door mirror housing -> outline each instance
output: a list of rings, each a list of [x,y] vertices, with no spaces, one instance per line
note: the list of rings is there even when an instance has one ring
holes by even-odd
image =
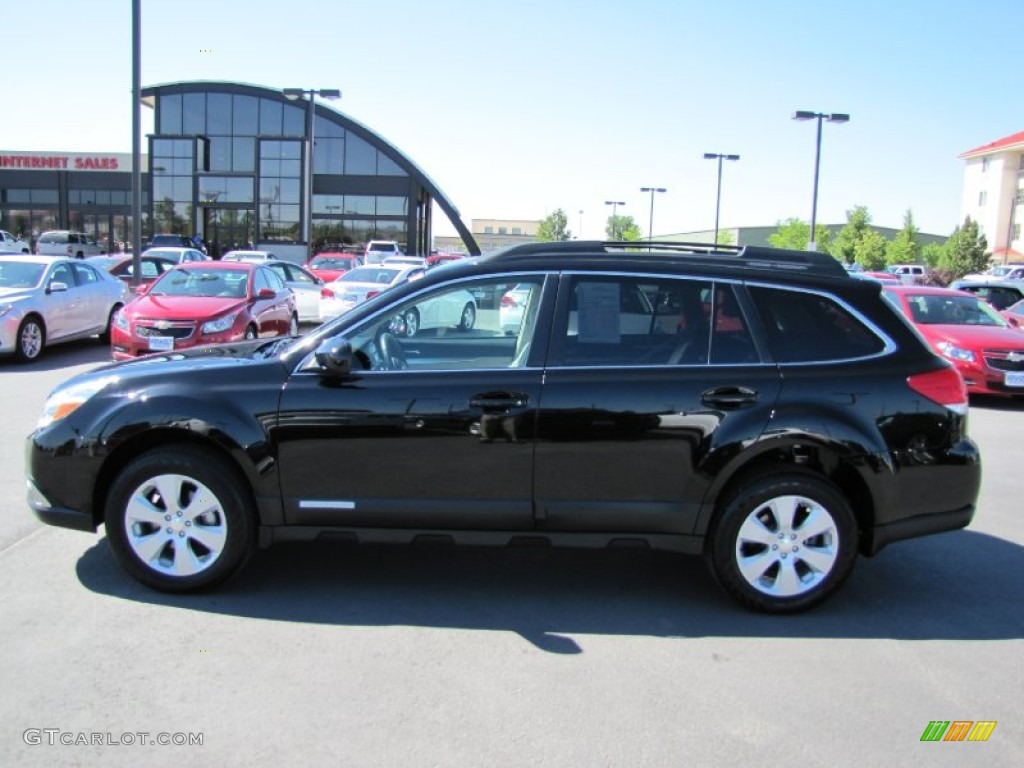
[[[343,338],[333,337],[322,342],[315,351],[314,355],[317,362],[324,374],[332,378],[340,378],[347,377],[351,373],[353,353],[350,342]]]

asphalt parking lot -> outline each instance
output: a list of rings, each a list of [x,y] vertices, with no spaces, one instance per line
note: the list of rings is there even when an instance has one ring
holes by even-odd
[[[38,523],[25,505],[22,450],[47,393],[58,381],[105,360],[108,350],[90,341],[52,349],[29,367],[0,359],[0,692],[0,765],[105,765],[569,766],[798,765],[802,766],[1019,765],[1024,749],[1024,507],[1019,498],[1024,457],[1024,403],[985,398],[971,402],[971,431],[983,450],[984,476],[978,514],[968,530],[893,545],[872,560],[860,559],[849,582],[833,599],[813,612],[786,618],[746,613],[718,590],[700,560],[637,551],[463,550],[447,548],[357,548],[339,544],[289,545],[258,553],[239,577],[209,596],[172,597],[147,591],[118,568],[102,536],[55,529]],[[922,733],[934,721],[996,721],[987,742],[921,742]]]

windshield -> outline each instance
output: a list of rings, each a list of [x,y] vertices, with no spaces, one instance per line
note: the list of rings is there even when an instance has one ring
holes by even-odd
[[[388,284],[392,282],[401,270],[378,267],[359,267],[348,272],[339,278],[336,282],[360,282],[367,283]]]
[[[951,296],[935,294],[915,294],[906,296],[906,300],[915,323],[930,325],[940,324],[945,325],[965,325],[1006,327],[1007,323],[988,303],[976,298],[964,296]]]
[[[315,257],[311,264],[311,268],[326,269],[347,269],[351,267],[352,259],[337,257]]]
[[[46,265],[40,264],[10,261],[0,261],[0,288],[30,288],[39,285]]]
[[[370,251],[384,251],[393,252],[396,250],[393,244],[389,243],[372,243],[368,246]]]
[[[148,295],[202,297],[245,298],[247,294],[249,272],[244,270],[185,268],[179,267],[166,273],[154,283]]]

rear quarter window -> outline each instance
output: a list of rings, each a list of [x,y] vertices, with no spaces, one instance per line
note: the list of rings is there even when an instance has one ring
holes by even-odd
[[[750,287],[750,293],[765,331],[770,348],[777,362],[786,363],[839,361],[861,358],[882,353],[886,343],[857,317],[833,298],[822,294],[764,287]]]

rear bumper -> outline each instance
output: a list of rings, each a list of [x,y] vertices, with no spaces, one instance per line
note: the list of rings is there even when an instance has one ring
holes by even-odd
[[[954,510],[917,516],[900,520],[883,526],[878,526],[869,530],[863,542],[862,553],[872,557],[889,544],[897,541],[965,528],[969,525],[974,516],[975,506],[971,504]]]

